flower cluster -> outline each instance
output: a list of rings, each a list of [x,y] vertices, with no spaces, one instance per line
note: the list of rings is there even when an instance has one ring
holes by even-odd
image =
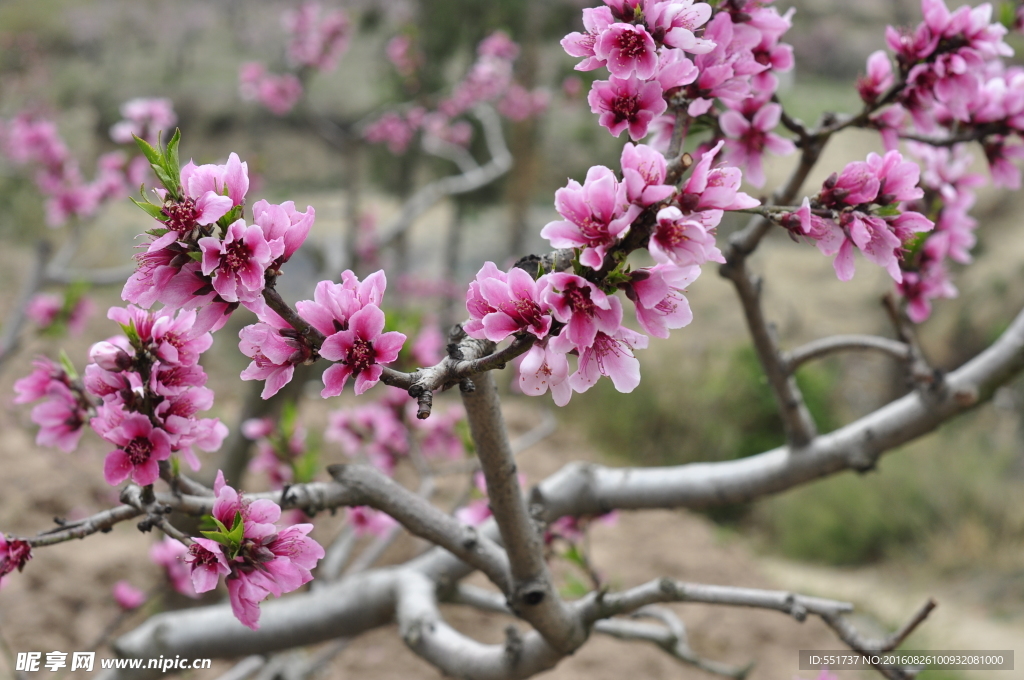
[[[17,395],[14,400],[15,405],[46,399],[41,403],[36,405],[31,412],[31,420],[40,426],[36,439],[37,444],[43,446],[54,446],[66,452],[74,451],[84,431],[84,426],[90,417],[94,403],[70,365],[58,365],[43,356],[32,361],[35,368],[29,375],[15,382],[14,388]]]
[[[935,224],[922,214],[901,206],[922,198],[924,191],[917,186],[921,169],[911,161],[905,161],[898,151],[892,150],[883,157],[870,153],[867,160],[849,163],[839,174],[834,173],[826,180],[819,195],[812,200],[806,198],[798,211],[785,214],[782,218],[783,225],[813,241],[824,255],[836,255],[833,264],[838,278],[846,282],[854,276],[854,248],[858,249],[870,261],[884,268],[897,283],[903,282],[901,263],[905,246],[919,233],[932,230]]]
[[[867,73],[857,86],[866,104],[882,107],[872,117],[873,125],[880,130],[888,148],[893,149],[902,135],[934,137],[941,134],[979,140],[984,147],[994,183],[1014,189],[1020,188],[1020,171],[1011,161],[1024,157],[1024,146],[1019,142],[1024,123],[1024,97],[1020,96],[1024,73],[1019,67],[1007,67],[1000,58],[1013,55],[1013,51],[1003,40],[1008,29],[992,18],[993,8],[987,3],[974,7],[964,6],[951,13],[943,0],[922,0],[924,21],[911,31],[887,27],[886,38],[889,48],[895,53],[896,67],[883,51],[876,52],[868,58]]]
[[[477,47],[477,57],[462,80],[454,88],[450,96],[441,100],[433,111],[421,106],[415,106],[404,111],[389,111],[363,129],[363,137],[372,143],[386,143],[393,154],[403,154],[418,132],[454,145],[468,146],[472,136],[472,128],[466,121],[457,119],[480,103],[495,103],[499,112],[510,120],[519,121],[539,114],[547,108],[549,101],[548,93],[544,89],[528,90],[513,80],[513,64],[520,49],[504,32],[498,31],[485,38]],[[411,68],[414,63],[408,39],[400,35],[394,49],[389,45],[389,56],[401,73],[403,68]]]
[[[347,16],[340,10],[331,11],[321,17],[321,5],[315,2],[305,2],[298,9],[284,13],[282,21],[289,37],[287,52],[289,62],[299,73],[288,72],[279,74],[271,73],[263,62],[246,62],[239,69],[239,93],[242,99],[248,101],[257,101],[275,115],[283,116],[290,112],[301,98],[304,92],[302,76],[310,71],[328,72],[334,69],[349,43],[351,26]]]
[[[191,569],[192,582],[196,593],[203,593],[215,589],[221,576],[225,578],[232,610],[239,621],[255,631],[259,626],[259,603],[272,593],[277,597],[297,589],[312,580],[311,570],[325,554],[323,547],[307,535],[314,527],[310,524],[297,524],[281,529],[275,526],[281,515],[281,508],[269,499],[249,500],[226,484],[222,472],[218,472],[214,490],[216,497],[212,515],[217,531],[204,531],[202,538],[194,538],[186,560]]]
[[[31,547],[26,541],[19,539],[7,539],[1,531],[0,534],[0,579],[15,570],[21,571],[24,567],[25,563],[32,558]]]
[[[146,161],[140,155],[131,160],[122,151],[115,151],[102,155],[97,161],[96,170],[92,181],[86,181],[78,162],[71,154],[53,121],[24,112],[5,124],[0,120],[0,149],[15,165],[32,165],[37,169],[35,179],[37,187],[46,198],[45,210],[48,225],[54,228],[62,226],[72,219],[86,219],[94,216],[107,202],[122,199],[145,180],[147,172]]]
[[[605,0],[605,7],[584,9],[583,21],[586,32],[567,35],[561,43],[570,56],[585,58],[575,68],[588,71],[605,66],[611,74],[607,81],[595,81],[588,98],[592,111],[600,116],[600,123],[617,137],[626,129],[634,141],[644,138],[653,127],[657,133],[652,146],[664,150],[675,128],[676,114],[666,114],[670,102],[674,108],[684,108],[690,119],[704,118],[722,133],[710,142],[725,138],[727,159],[746,170],[748,180],[759,187],[765,182],[760,160],[766,149],[781,155],[795,150],[791,142],[771,132],[780,122],[781,106],[769,103],[779,83],[774,73],[792,69],[792,48],[779,40],[791,26],[790,14],[781,17],[775,9],[756,2],[732,2],[715,11],[709,4],[687,0]],[[723,111],[712,108],[716,99],[722,103]]]
[[[106,458],[104,472],[107,482],[115,486],[130,477],[139,485],[152,484],[159,475],[159,463],[177,453],[194,471],[200,467],[192,447],[209,452],[218,450],[228,430],[218,419],[197,418],[196,414],[212,407],[214,394],[206,385],[207,376],[198,362],[200,354],[212,345],[212,337],[207,328],[197,324],[197,312],[165,309],[152,312],[130,305],[125,308],[111,307],[107,316],[125,328],[127,336],[118,336],[96,344],[90,350],[90,362],[84,373],[85,389],[100,400],[90,424],[94,431],[116,447]]]
[[[258,313],[263,312],[262,292],[267,282],[303,243],[316,216],[312,206],[300,213],[291,201],[276,205],[261,200],[252,207],[252,224],[245,223],[243,208],[249,185],[247,165],[232,152],[226,164],[197,166],[191,161],[179,170],[177,164],[177,134],[164,149],[155,149],[143,141],[139,142],[164,186],[161,204],[136,203],[158,221],[158,226],[146,232],[152,237],[136,257],[138,267],[121,292],[124,300],[146,307],[160,302],[169,309],[199,309],[199,323],[208,330],[216,330],[226,323],[227,315],[241,304]]]
[[[520,364],[520,389],[537,396],[550,390],[557,405],[567,404],[573,391],[584,392],[603,375],[610,377],[618,390],[629,393],[640,382],[639,365],[632,350],[645,348],[649,338],[622,326],[622,302],[612,294],[620,288],[634,305],[638,322],[648,334],[664,338],[693,319],[683,291],[696,279],[704,262],[725,260],[715,244],[715,231],[725,211],[758,206],[758,201],[739,191],[743,173],[737,168],[713,164],[724,143],[720,142],[704,153],[681,188],[665,184],[668,164],[660,152],[645,145],[626,144],[621,155],[622,181],[606,166],[591,167],[583,184],[572,180],[555,194],[555,206],[563,219],[548,223],[540,233],[556,248],[573,248],[579,252],[577,273],[545,272],[535,280],[521,268],[503,272],[487,262],[470,285],[466,303],[471,319],[463,326],[469,335],[498,342],[514,334],[528,334],[537,339]],[[657,265],[628,271],[621,245],[643,213],[651,218],[642,228],[649,234],[633,248],[646,246]],[[569,375],[568,354],[578,355],[577,370]]]

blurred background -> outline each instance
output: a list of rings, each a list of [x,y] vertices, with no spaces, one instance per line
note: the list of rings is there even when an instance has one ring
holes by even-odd
[[[461,320],[465,286],[486,259],[505,267],[525,254],[547,252],[539,229],[554,218],[553,192],[598,163],[616,167],[624,139],[611,138],[590,112],[585,95],[600,72],[579,73],[557,42],[568,32],[582,29],[580,0],[412,0],[323,2],[323,11],[343,10],[349,46],[332,70],[290,64],[282,16],[299,3],[258,0],[0,0],[0,121],[25,113],[52,120],[87,177],[102,155],[118,148],[109,135],[128,99],[169,98],[183,134],[181,157],[221,164],[234,151],[249,165],[250,198],[315,206],[317,219],[307,247],[287,265],[280,289],[290,301],[310,296],[314,283],[351,266],[362,274],[383,267],[389,274],[390,322],[410,335]],[[889,631],[930,595],[940,608],[906,647],[921,649],[1007,649],[1024,638],[1024,394],[1018,381],[998,391],[993,402],[888,456],[869,474],[846,473],[758,503],[695,514],[676,511],[620,516],[617,526],[594,527],[593,562],[615,586],[665,574],[689,580],[789,588],[855,602],[868,630]],[[556,433],[524,454],[524,468],[535,482],[576,458],[616,465],[665,465],[744,457],[782,444],[782,428],[730,287],[708,266],[689,292],[695,322],[641,353],[642,385],[631,395],[618,394],[606,380],[561,410],[547,400],[510,395],[510,422],[521,433],[554,412]],[[155,585],[157,568],[140,562],[150,539],[121,526],[110,535],[44,550],[0,591],[0,631],[12,651],[84,648],[117,615],[109,585],[121,578]],[[797,7],[786,41],[794,46],[797,66],[779,92],[787,113],[810,124],[824,111],[855,111],[860,107],[854,84],[869,52],[884,48],[884,27],[920,21],[915,0],[777,0],[778,8]],[[919,335],[932,364],[952,370],[989,344],[1024,304],[1024,235],[1019,224],[1020,196],[983,190],[972,214],[981,222],[974,264],[955,273],[959,298],[940,301]],[[880,299],[891,287],[886,274],[861,262],[854,281],[843,284],[817,250],[774,233],[751,262],[765,278],[765,304],[784,349],[833,333],[893,333]],[[98,470],[105,447],[93,437],[72,455],[35,446],[27,408],[10,406],[0,418],[0,529],[33,534],[55,517],[85,515],[116,502]],[[443,196],[405,220],[401,208],[425,186],[502,155],[486,138],[486,120],[468,113],[447,120],[444,133],[461,150],[420,144],[416,131],[403,146],[401,126],[372,128],[390,112],[400,119],[418,106],[433,112],[477,62],[480,42],[500,29],[518,44],[511,76],[525,94],[515,102],[494,98],[512,169],[466,193]],[[755,679],[796,676],[795,649],[837,648],[827,631],[771,616],[680,608],[698,652],[739,664],[755,660]],[[45,203],[27,167],[0,156],[0,317],[8,324],[43,239],[59,252],[78,227],[49,228]],[[802,367],[799,380],[822,432],[846,423],[907,392],[904,375],[887,357],[844,355]],[[27,373],[31,356],[66,351],[81,368],[89,345],[115,332],[104,311],[119,300],[120,285],[48,284],[41,290],[59,297],[66,313],[86,295],[98,310],[77,329],[65,320],[44,330],[28,321],[0,365],[0,399],[11,405],[11,383]],[[125,199],[100,205],[69,255],[65,270],[113,273],[130,262],[148,218]],[[615,677],[638,668],[648,677],[712,677],[636,645],[601,640],[551,672],[549,677]],[[212,414],[233,427],[253,397],[237,375],[249,361],[236,350],[237,331],[252,320],[243,309],[229,322],[204,362],[218,396]],[[332,668],[341,677],[434,677],[387,631],[370,635],[338,656]],[[273,96],[240,89],[240,69],[257,61],[271,74],[293,73],[304,94],[275,114]],[[827,175],[882,145],[875,135],[853,130],[834,140],[805,188],[812,193]],[[771,158],[763,197],[787,175],[795,158]],[[307,399],[309,431],[322,428],[326,406]],[[502,636],[464,611],[452,621]],[[415,549],[411,542],[392,551],[395,560]],[[972,677],[968,673],[934,672],[932,678]],[[345,458],[324,446],[325,464]],[[726,218],[719,239],[739,226]],[[225,447],[247,447],[235,436]]]

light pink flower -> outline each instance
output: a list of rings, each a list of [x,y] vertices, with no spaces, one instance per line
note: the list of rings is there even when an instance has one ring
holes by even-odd
[[[355,506],[346,509],[348,521],[354,533],[358,536],[366,535],[381,536],[387,533],[392,528],[398,525],[397,521],[385,513],[365,506]]]
[[[867,62],[867,74],[858,79],[857,84],[858,91],[863,101],[869,104],[874,104],[882,94],[890,88],[894,81],[890,59],[884,51],[878,50],[869,56]]]
[[[583,21],[586,33],[572,32],[560,41],[564,50],[571,56],[585,58],[574,68],[581,71],[590,71],[604,65],[605,61],[595,55],[595,44],[601,33],[614,23],[614,18],[608,7],[599,7],[595,8],[584,8],[583,13]]]
[[[693,317],[688,301],[684,295],[687,286],[699,276],[701,269],[697,266],[679,267],[661,264],[649,269],[640,269],[634,272],[626,295],[634,302],[638,322],[645,331],[656,337],[669,338],[669,331],[687,326],[691,322]]]
[[[626,187],[627,199],[631,202],[645,207],[663,201],[675,193],[675,187],[664,184],[667,170],[666,161],[663,155],[653,148],[642,144],[635,145],[627,142],[623,148],[621,156],[621,164],[623,176],[623,183]]]
[[[406,339],[405,335],[394,331],[382,334],[385,322],[384,314],[375,304],[369,304],[350,316],[348,330],[339,331],[325,340],[320,350],[321,357],[336,362],[324,372],[323,379],[325,386],[321,393],[324,398],[339,395],[350,376],[355,376],[355,394],[361,394],[377,383],[383,370],[381,364],[395,361]]]
[[[697,38],[694,33],[710,19],[713,10],[709,4],[690,0],[677,0],[666,2],[650,2],[645,4],[646,12],[645,20],[655,39],[670,47],[696,54],[703,54],[711,51],[716,46],[713,41]]]
[[[283,253],[280,257],[280,262],[286,262],[305,240],[315,219],[315,211],[312,206],[307,206],[306,212],[302,213],[298,212],[293,201],[287,201],[279,205],[269,204],[266,200],[262,200],[253,205],[253,223],[261,227],[265,239],[269,242],[279,238],[283,240],[284,246]]]
[[[58,295],[43,293],[38,293],[30,299],[28,304],[25,309],[26,316],[34,323],[41,328],[45,328],[51,325],[56,319],[63,306],[63,300]]]
[[[135,135],[155,145],[158,135],[161,131],[168,132],[172,129],[177,121],[171,100],[164,98],[138,98],[127,101],[121,105],[120,110],[123,119],[113,125],[110,129],[110,136],[113,141],[119,144],[131,144]]]
[[[635,75],[624,79],[611,75],[608,81],[595,81],[588,96],[592,112],[600,116],[599,123],[608,129],[613,136],[617,137],[628,128],[630,137],[635,141],[645,137],[652,120],[666,111],[667,105],[663,97],[662,87],[658,81],[644,82]]]
[[[59,380],[51,380],[47,385],[45,395],[47,399],[33,408],[29,417],[40,427],[35,442],[41,446],[54,446],[68,453],[75,449],[83,433],[87,415],[86,409],[78,395],[71,391],[65,383]]]
[[[716,246],[714,235],[699,221],[686,218],[678,208],[670,206],[660,210],[657,215],[656,224],[648,244],[648,249],[656,262],[667,264],[671,263],[681,267],[692,265],[700,265],[708,261],[724,263],[725,258]]]
[[[314,356],[313,350],[306,340],[278,315],[268,308],[260,317],[260,322],[243,328],[239,334],[240,339],[239,348],[242,354],[253,360],[240,376],[242,380],[266,380],[261,397],[267,399],[274,395],[285,385],[291,381],[295,365],[302,364]]]
[[[746,172],[746,179],[756,187],[764,186],[765,178],[762,167],[762,157],[766,149],[777,155],[787,155],[794,152],[796,148],[792,141],[771,132],[778,124],[783,110],[780,104],[768,103],[758,108],[750,119],[738,111],[730,109],[722,113],[719,118],[719,123],[723,131],[731,141],[727,143],[726,148],[730,161],[744,168]]]
[[[325,335],[329,336],[341,330],[346,330],[351,316],[360,309],[370,304],[380,307],[387,284],[386,276],[382,270],[370,274],[361,283],[353,272],[346,270],[342,275],[342,284],[322,280],[317,284],[314,294],[314,300],[304,300],[296,302],[296,308],[301,317]]]
[[[524,394],[539,396],[550,390],[557,406],[565,406],[571,398],[572,390],[568,382],[569,369],[566,352],[555,351],[550,341],[536,342],[524,356],[519,366],[519,386]]]
[[[569,386],[576,392],[583,393],[593,386],[602,375],[610,377],[616,390],[625,393],[632,392],[640,382],[639,361],[633,356],[633,350],[647,348],[648,338],[621,326],[613,335],[598,332],[592,346],[580,350],[577,369],[568,379]],[[564,349],[569,341],[558,336],[550,342],[557,345],[555,349]]]
[[[184,559],[189,551],[185,545],[175,539],[165,536],[162,541],[151,546],[149,553],[150,560],[159,566],[163,567],[172,587],[178,592],[193,599],[199,597],[193,586],[189,568]]]

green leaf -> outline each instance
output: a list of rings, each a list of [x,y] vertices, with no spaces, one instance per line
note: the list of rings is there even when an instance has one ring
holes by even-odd
[[[893,216],[897,216],[901,214],[901,212],[897,204],[891,204],[878,208],[874,211],[876,215],[886,217]]]
[[[141,349],[142,344],[133,320],[132,319],[128,325],[119,324],[132,345],[137,349]]]
[[[73,380],[75,380],[79,377],[73,364],[65,351],[62,349],[59,356],[59,361],[66,374]]]
[[[208,539],[213,540],[231,549],[232,545],[229,538],[220,532],[206,531],[200,531],[201,534]]]
[[[560,589],[562,596],[566,599],[579,599],[589,594],[590,590],[587,584],[574,576],[567,576],[565,585]]]
[[[561,555],[563,558],[585,570],[586,568],[586,561],[576,545],[571,545],[567,551]]]
[[[146,234],[151,235],[158,237],[162,236],[169,232],[170,230],[166,228],[154,228],[145,232]]]
[[[181,136],[180,128],[176,128],[174,133],[167,145],[165,155],[165,166],[176,177],[180,177],[180,166],[178,148],[180,142]]]
[[[316,448],[310,447],[304,454],[292,463],[294,478],[296,483],[308,483],[313,480],[319,467],[319,455]]]
[[[287,439],[294,433],[298,412],[295,402],[290,401],[283,404],[279,425],[281,431]]]
[[[999,7],[999,20],[1008,30],[1013,30],[1016,23],[1016,12],[1015,3],[1009,2],[1002,2]]]
[[[240,512],[236,512],[236,515],[234,525],[231,531],[227,533],[228,538],[233,542],[233,545],[240,545],[243,539],[244,529],[244,523]]]
[[[200,252],[189,252],[188,254],[190,258],[191,258],[195,261],[199,262],[202,261],[203,254]]]
[[[132,197],[129,198],[135,205],[143,210],[152,217],[157,220],[161,220],[165,217],[162,212],[162,207],[148,202],[141,202]],[[166,233],[166,229],[162,230]]]
[[[143,139],[133,134],[133,137],[137,145],[150,163],[150,164],[155,166],[163,163],[163,154]]]

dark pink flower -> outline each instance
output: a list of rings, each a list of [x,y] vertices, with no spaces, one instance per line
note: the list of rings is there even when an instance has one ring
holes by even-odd
[[[605,62],[612,75],[621,78],[626,78],[634,74],[642,80],[650,80],[654,74],[658,64],[657,47],[653,39],[644,26],[624,23],[615,23],[603,30],[594,43],[594,55]]]
[[[0,534],[0,578],[16,570],[22,571],[26,562],[32,558],[31,546],[26,541],[19,539],[7,539],[1,531]]]
[[[240,219],[229,226],[223,241],[214,237],[204,237],[198,243],[203,253],[202,270],[204,275],[213,277],[213,289],[227,302],[248,302],[259,298],[264,287],[264,273],[273,261],[284,253],[283,237],[268,242],[258,224],[248,226]]]
[[[130,477],[137,484],[143,486],[151,484],[159,477],[158,461],[169,459],[171,454],[170,437],[164,430],[154,427],[148,417],[140,414],[130,414],[118,426],[103,436],[119,447],[107,455],[104,465],[104,477],[109,484],[116,485]]]
[[[339,331],[325,340],[320,350],[321,356],[336,363],[324,372],[323,379],[325,386],[321,393],[324,398],[339,395],[350,376],[355,376],[355,394],[361,394],[378,382],[382,371],[381,364],[395,361],[407,336],[394,331],[382,334],[385,322],[384,313],[375,305],[369,304],[353,314],[349,320],[349,330]]]
[[[66,452],[74,451],[84,431],[84,427],[87,417],[87,412],[81,398],[64,383],[57,380],[51,380],[45,390],[47,399],[33,408],[30,415],[33,422],[40,426],[36,439],[37,445],[57,447]]]
[[[613,334],[620,325],[622,317],[621,304],[617,297],[607,295],[593,284],[578,276],[566,273],[556,272],[541,277],[544,284],[541,296],[543,301],[557,320],[567,325],[560,333],[581,350],[592,345],[598,332]]]
[[[261,395],[263,399],[267,399],[275,394],[291,380],[295,365],[302,364],[314,356],[313,350],[304,337],[294,331],[291,326],[272,310],[268,309],[260,317],[260,322],[243,328],[239,334],[240,339],[239,350],[246,356],[253,360],[240,376],[242,380],[265,380],[265,386]]]
[[[474,304],[472,299],[467,304],[472,318],[465,328],[472,337],[483,337],[495,342],[500,342],[514,333],[527,332],[542,340],[551,328],[551,316],[545,305],[540,302],[540,282],[535,282],[531,276],[523,270],[513,267],[508,274],[499,272],[500,276],[488,275],[494,270],[493,263],[487,263],[476,276],[475,286],[470,291],[471,296],[478,294],[481,304]],[[482,316],[476,317],[474,311],[487,311]]]
[[[635,75],[623,79],[612,75],[608,81],[595,81],[588,96],[592,112],[600,115],[599,121],[613,136],[617,137],[628,128],[630,137],[635,141],[645,137],[652,120],[666,111],[667,105],[663,97],[662,85],[657,81],[644,82]]]
[[[335,283],[331,281],[320,281],[315,288],[314,300],[301,300],[296,303],[296,308],[301,317],[326,336],[348,328],[349,319],[357,311],[370,304],[380,307],[387,284],[386,276],[382,270],[370,274],[361,283],[353,272],[346,270],[342,275],[342,283]]]
[[[863,101],[869,104],[874,104],[882,94],[890,88],[894,82],[891,63],[887,54],[881,49],[869,55],[867,62],[867,74],[857,80],[857,89]]]
[[[555,248],[583,248],[580,258],[582,264],[596,270],[601,269],[606,251],[627,232],[631,223],[641,211],[640,207],[628,203],[626,186],[617,180],[611,170],[603,166],[594,166],[588,171],[584,186],[571,179],[567,187],[557,190],[555,196],[555,207],[565,220],[549,222],[541,231],[541,236],[549,240]]]

